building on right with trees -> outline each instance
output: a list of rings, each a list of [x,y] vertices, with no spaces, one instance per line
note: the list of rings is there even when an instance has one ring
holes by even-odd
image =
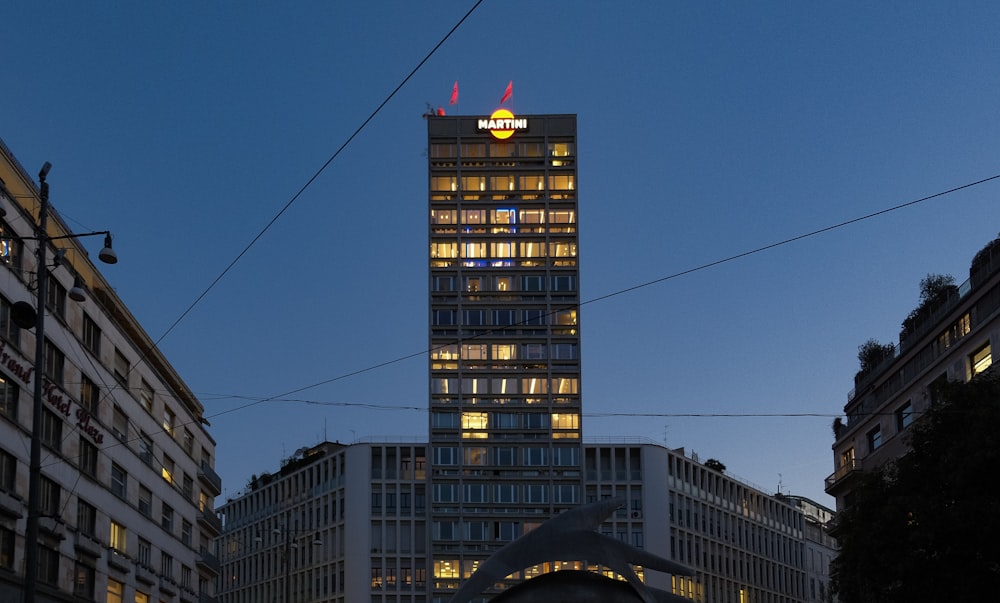
[[[844,408],[846,422],[838,418],[834,423],[834,472],[826,478],[825,491],[836,499],[838,513],[852,504],[852,494],[861,476],[903,456],[909,449],[907,436],[912,426],[935,402],[939,386],[947,382],[966,382],[992,366],[992,346],[1000,340],[1000,240],[1000,236],[982,248],[971,261],[968,279],[957,285],[951,276],[929,275],[921,281],[920,304],[903,320],[898,345],[883,344],[871,339],[858,348],[861,367]]]

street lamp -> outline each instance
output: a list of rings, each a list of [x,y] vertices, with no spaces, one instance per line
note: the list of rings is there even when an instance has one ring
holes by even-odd
[[[35,603],[37,572],[40,497],[41,441],[45,347],[44,322],[47,289],[48,269],[46,265],[46,253],[49,242],[53,240],[84,237],[101,234],[105,234],[105,247],[98,256],[102,262],[110,264],[117,263],[117,257],[111,246],[111,232],[103,231],[49,237],[47,231],[49,186],[46,180],[51,164],[46,161],[39,172],[39,188],[40,194],[39,215],[35,237],[23,237],[37,242],[36,290],[37,299],[34,321],[36,343],[32,426],[30,444],[30,461],[28,511],[26,530],[24,592],[24,603]],[[77,279],[70,296],[77,301],[83,300],[82,280]]]
[[[286,511],[285,520],[285,529],[275,527],[272,531],[273,536],[280,536],[284,534],[283,554],[282,552],[284,567],[284,587],[285,593],[283,603],[290,603],[291,599],[291,552],[293,548],[297,548],[298,544],[292,540],[295,535],[302,535],[308,531],[302,530],[294,530],[289,528],[290,522],[290,511]],[[316,536],[311,543],[314,546],[320,546],[324,543]],[[259,534],[256,539],[259,543],[261,539]]]

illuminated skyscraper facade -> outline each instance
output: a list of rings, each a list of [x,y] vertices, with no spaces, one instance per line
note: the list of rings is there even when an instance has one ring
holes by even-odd
[[[430,458],[433,568],[435,599],[442,598],[494,551],[551,516],[582,502],[578,215],[575,115],[506,116],[500,112],[491,117],[428,117],[429,197]]]

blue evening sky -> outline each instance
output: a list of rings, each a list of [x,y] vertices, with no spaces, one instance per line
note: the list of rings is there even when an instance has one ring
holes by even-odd
[[[427,241],[425,105],[444,105],[451,114],[488,115],[512,79],[514,113],[578,113],[582,298],[590,300],[1000,173],[1000,4],[993,2],[537,2],[486,0],[212,290],[163,339],[160,346],[207,408],[226,497],[241,491],[252,473],[277,470],[281,457],[324,439],[426,438]],[[0,11],[0,135],[30,173],[49,160],[52,204],[77,231],[111,229],[121,262],[102,271],[153,338],[158,340],[475,2],[426,2],[8,2]],[[972,255],[1000,231],[999,180],[583,306],[585,436],[648,439],[721,460],[732,473],[769,490],[804,495],[831,506],[822,482],[833,470],[831,425],[853,384],[858,346],[869,338],[895,343],[901,321],[918,301],[918,283],[927,273],[949,273],[964,282]],[[281,402],[249,403],[320,383]],[[458,106],[447,106],[454,81],[461,87]]]

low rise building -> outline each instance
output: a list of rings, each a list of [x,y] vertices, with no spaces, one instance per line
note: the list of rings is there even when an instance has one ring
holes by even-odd
[[[474,546],[487,556],[549,518],[540,516],[523,526],[516,518],[491,522],[483,528],[480,515],[501,514],[505,503],[492,499],[482,503],[483,509],[440,519],[429,510],[427,494],[437,480],[426,472],[426,442],[341,444],[326,442],[298,452],[275,472],[255,476],[243,491],[219,507],[224,523],[221,551],[222,568],[219,595],[220,603],[295,602],[447,603],[448,597],[434,594],[444,584],[455,585],[471,576],[477,565],[454,565],[436,560],[456,553],[458,547]],[[599,526],[598,532],[695,569],[692,578],[639,571],[646,584],[700,601],[741,603],[747,601],[810,601],[810,556],[811,512],[802,499],[766,493],[727,474],[722,466],[700,463],[696,457],[649,442],[584,444],[584,503],[617,497],[627,502]],[[588,562],[555,560],[517,572],[503,581],[508,586],[556,569],[585,569],[611,575],[610,569]],[[500,479],[497,487],[518,487]]]

